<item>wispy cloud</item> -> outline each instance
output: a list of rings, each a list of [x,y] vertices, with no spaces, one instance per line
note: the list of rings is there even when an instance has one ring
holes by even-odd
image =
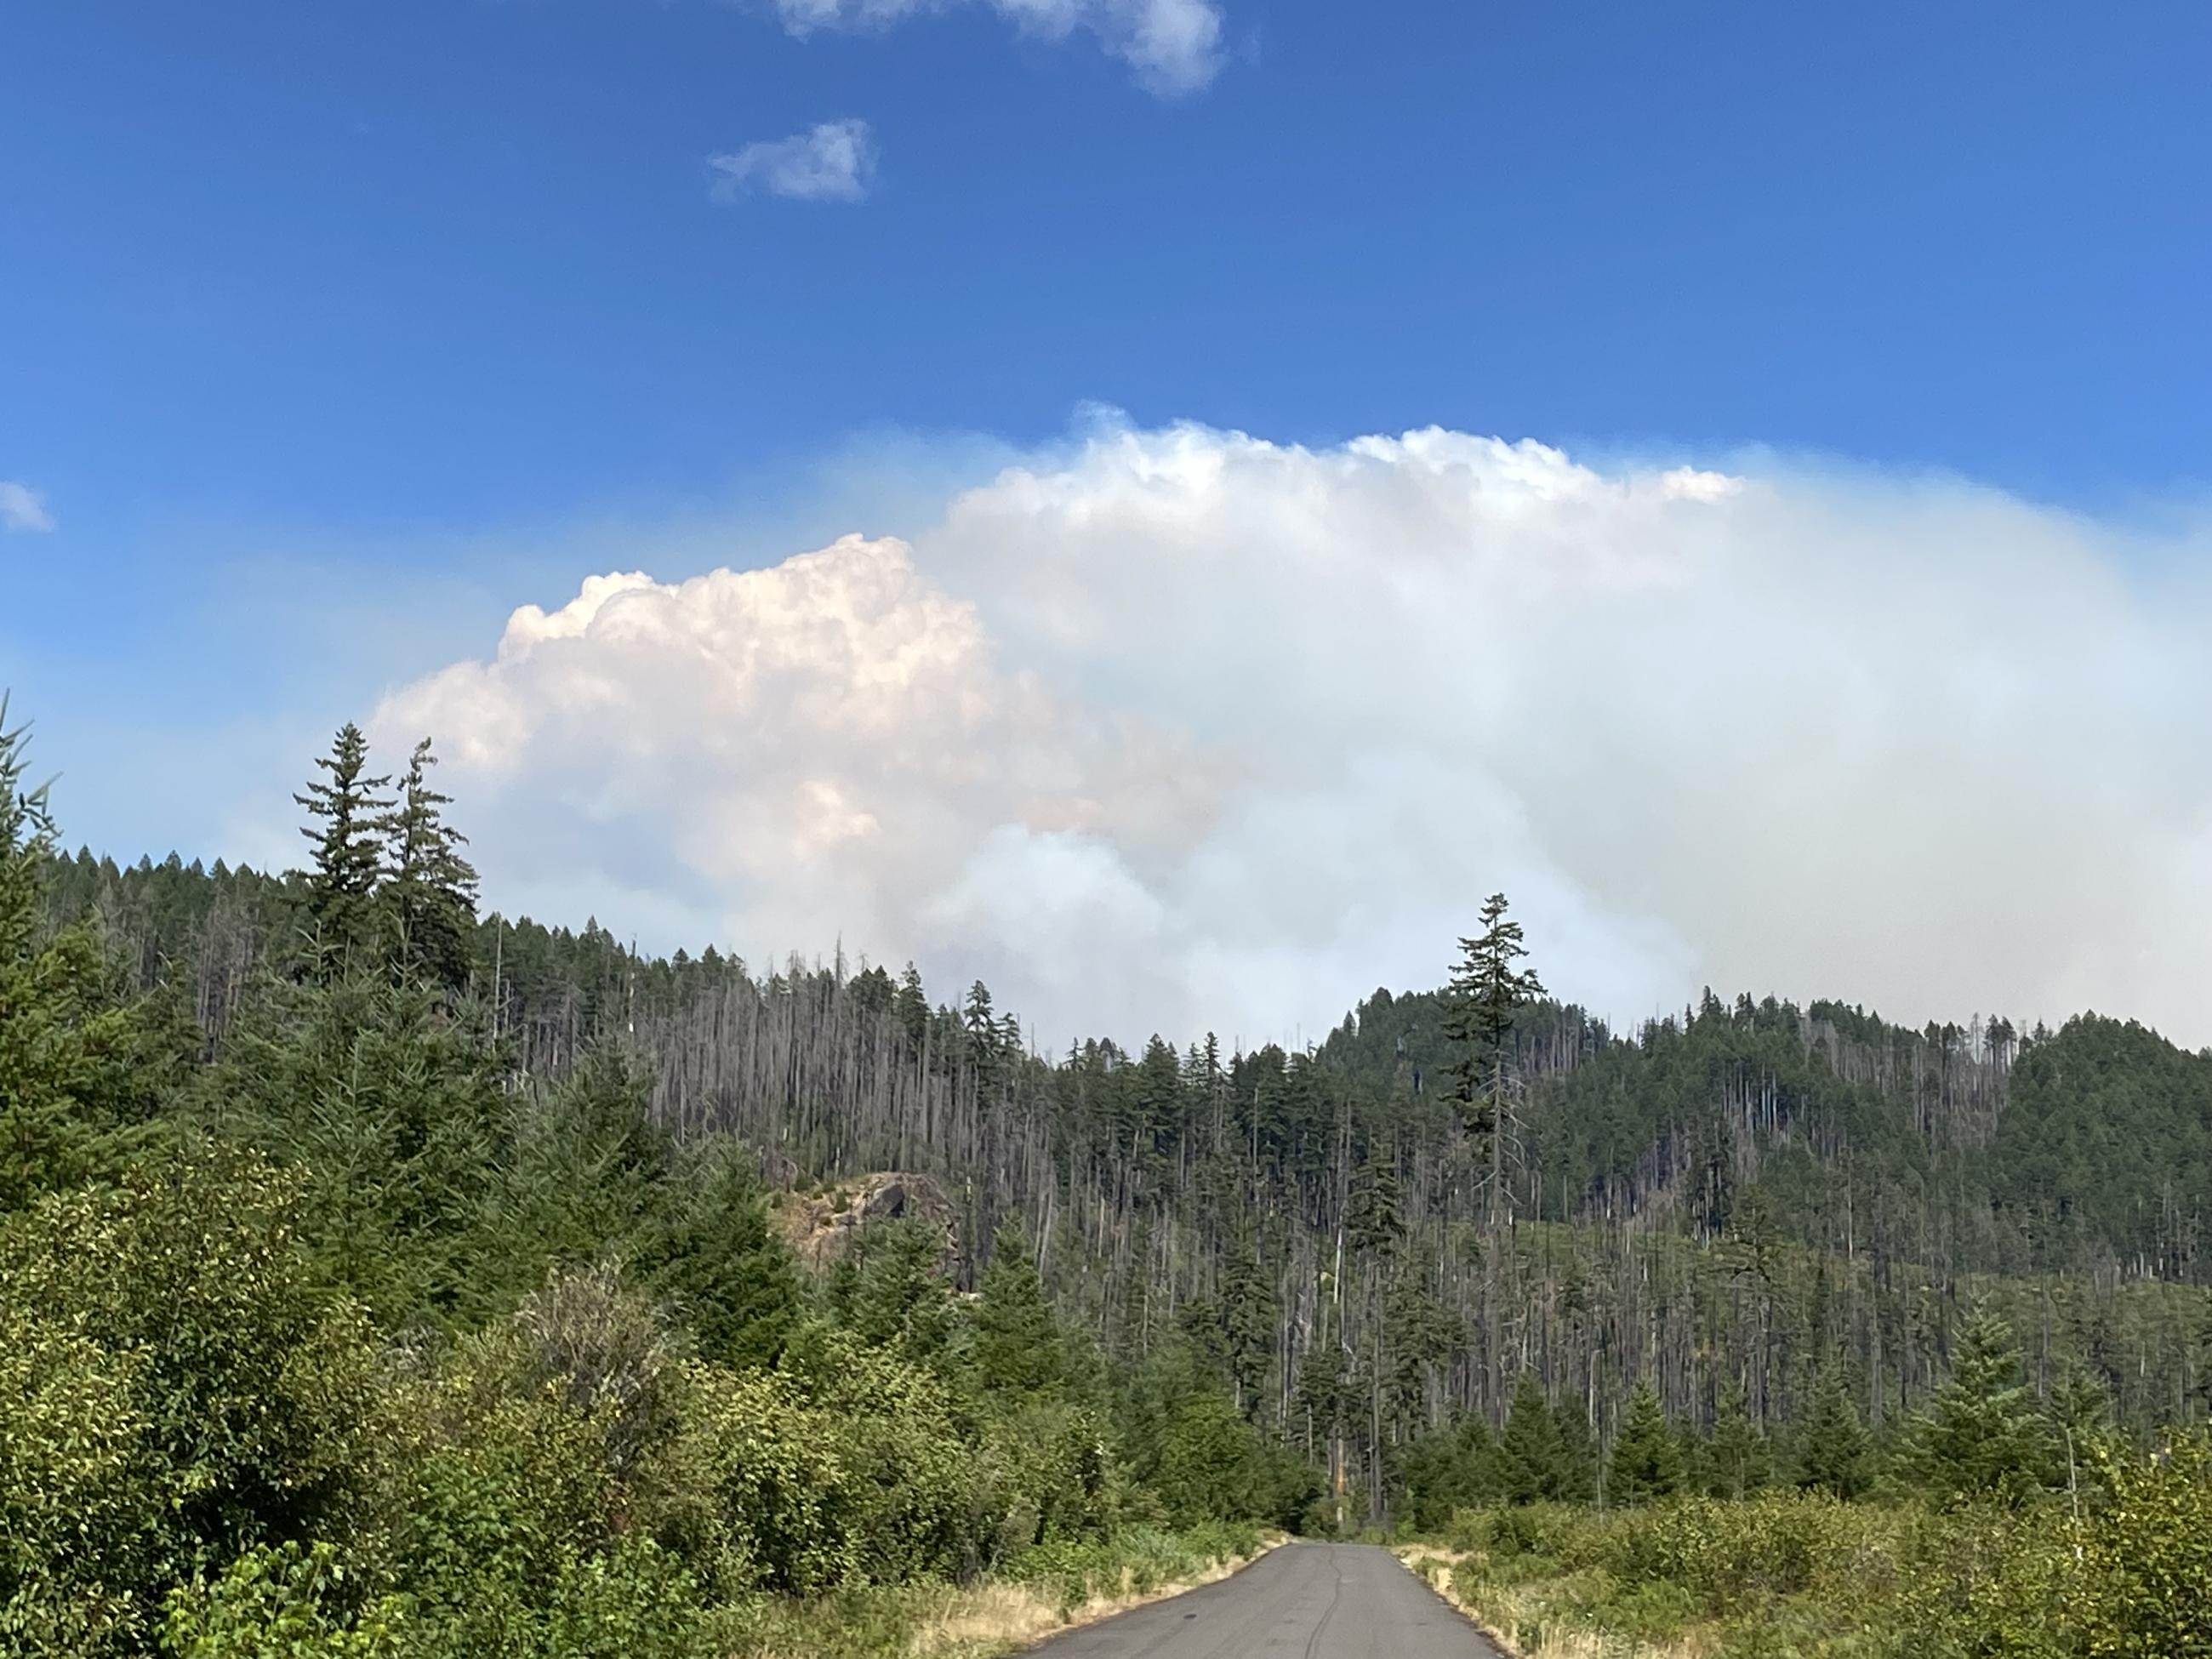
[[[1024,33],[1060,41],[1083,32],[1095,38],[1108,52],[1130,65],[1146,88],[1164,96],[1191,93],[1209,85],[1221,67],[1224,17],[1214,0],[981,0]],[[975,0],[775,0],[777,13],[788,33],[802,37],[819,30],[860,31],[886,28],[918,13],[939,11]]]
[[[878,155],[872,131],[866,120],[849,118],[818,124],[805,132],[777,140],[751,143],[735,151],[711,155],[708,163],[714,176],[712,190],[716,200],[729,201],[755,191],[799,200],[854,202],[866,198],[873,184]]]
[[[57,526],[40,493],[19,482],[0,479],[0,530],[9,532],[51,532]]]

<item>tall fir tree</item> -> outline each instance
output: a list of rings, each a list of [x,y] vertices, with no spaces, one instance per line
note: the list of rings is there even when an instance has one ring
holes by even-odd
[[[158,1073],[139,1010],[117,994],[92,927],[81,921],[48,935],[42,910],[56,839],[45,789],[27,783],[27,727],[9,728],[7,700],[0,695],[0,1211],[15,1208],[41,1193],[112,1171],[147,1115]]]
[[[991,1261],[983,1275],[973,1316],[975,1364],[982,1388],[1009,1403],[1018,1404],[1054,1396],[1064,1389],[1067,1370],[1063,1338],[1019,1228],[1008,1222],[995,1235]]]
[[[349,963],[362,964],[374,950],[375,896],[383,872],[383,815],[395,801],[377,793],[389,785],[389,777],[368,775],[368,741],[357,726],[349,721],[337,732],[330,754],[315,761],[323,776],[293,798],[313,820],[300,831],[314,847],[303,920],[306,952],[312,971],[326,978]]]
[[[1826,1491],[1843,1499],[1863,1496],[1871,1483],[1870,1443],[1840,1370],[1832,1365],[1822,1373],[1815,1391],[1811,1413],[1797,1432],[1796,1485],[1803,1489]]]
[[[1266,1398],[1266,1385],[1274,1362],[1279,1302],[1273,1281],[1262,1267],[1261,1254],[1249,1231],[1241,1229],[1232,1242],[1224,1278],[1223,1299],[1226,1359],[1237,1405],[1247,1417],[1256,1417]]]
[[[828,1299],[832,1310],[849,1331],[866,1345],[891,1349],[915,1365],[939,1369],[948,1363],[959,1325],[957,1304],[943,1269],[949,1241],[943,1229],[915,1217],[879,1221],[862,1229],[830,1274]]]
[[[391,933],[396,966],[429,982],[456,989],[465,984],[471,970],[477,875],[461,851],[467,841],[442,815],[451,799],[433,787],[428,775],[437,759],[427,736],[414,747],[394,805],[376,824],[385,841],[387,874],[378,894]]]
[[[2053,1476],[2062,1475],[2067,1489],[2078,1496],[2085,1468],[2110,1428],[2111,1399],[2102,1382],[2078,1364],[2069,1364],[2057,1381],[2045,1407],[2054,1455]]]
[[[734,1144],[718,1143],[684,1160],[677,1178],[669,1183],[666,1220],[644,1239],[633,1266],[657,1295],[668,1298],[693,1334],[700,1353],[717,1362],[743,1367],[768,1367],[776,1363],[805,1308],[805,1293],[792,1249],[770,1221],[755,1159]]]
[[[968,1064],[978,1080],[978,1086],[988,1090],[1000,1076],[1003,1033],[987,986],[980,980],[973,982],[966,996],[961,1019]]]
[[[1658,1395],[1648,1379],[1640,1380],[1632,1391],[1625,1419],[1613,1443],[1608,1465],[1607,1500],[1613,1504],[1633,1506],[1672,1495],[1680,1487],[1683,1472],[1680,1448],[1665,1417]]]
[[[909,960],[902,972],[893,1000],[894,1016],[906,1042],[908,1054],[918,1058],[923,1051],[930,1024],[930,1008],[923,982],[915,964]]]
[[[1515,1083],[1511,1037],[1517,1011],[1546,994],[1535,971],[1518,965],[1528,955],[1521,924],[1508,918],[1509,902],[1503,893],[1494,893],[1480,911],[1482,932],[1460,941],[1462,953],[1443,995],[1442,1031],[1455,1050],[1445,1067],[1454,1104],[1478,1165],[1486,1161],[1493,1216],[1502,1212],[1509,1201],[1504,1170]]]
[[[1564,1393],[1553,1407],[1558,1443],[1557,1474],[1550,1496],[1560,1502],[1587,1503],[1594,1501],[1599,1493],[1597,1448],[1589,1417],[1581,1397]]]
[[[1744,1391],[1740,1388],[1730,1389],[1722,1400],[1704,1458],[1705,1485],[1711,1496],[1740,1498],[1766,1486],[1771,1475],[1771,1459],[1766,1437],[1750,1416]]]
[[[1561,1491],[1563,1458],[1557,1420],[1539,1377],[1532,1372],[1524,1373],[1516,1389],[1495,1452],[1496,1486],[1500,1496],[1516,1504],[1557,1499]]]
[[[2051,1428],[2021,1377],[2018,1350],[2008,1326],[1986,1312],[1972,1317],[1960,1338],[1951,1376],[1913,1420],[1902,1461],[1906,1478],[1941,1498],[1991,1498],[2017,1504],[2046,1483],[2053,1474],[2054,1449]]]

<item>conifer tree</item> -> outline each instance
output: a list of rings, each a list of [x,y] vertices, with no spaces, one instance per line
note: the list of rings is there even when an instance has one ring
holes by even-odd
[[[1392,1157],[1372,1150],[1353,1171],[1346,1220],[1346,1237],[1352,1249],[1363,1255],[1387,1255],[1394,1252],[1405,1234],[1402,1200]]]
[[[2078,1495],[2085,1466],[2108,1430],[2112,1401],[2101,1382],[2079,1365],[2069,1365],[2054,1386],[2045,1410],[2056,1455],[2053,1475],[2062,1475],[2067,1490]]]
[[[894,1015],[906,1039],[908,1054],[917,1057],[921,1054],[929,1027],[930,1007],[921,976],[915,963],[909,960],[902,974],[893,1000]]]
[[[1524,1373],[1517,1386],[1496,1449],[1497,1487],[1500,1496],[1516,1504],[1557,1498],[1560,1492],[1563,1459],[1557,1421],[1539,1378],[1533,1372]]]
[[[1972,1318],[1961,1335],[1950,1378],[1913,1421],[1904,1459],[1905,1474],[1929,1493],[1943,1498],[1980,1497],[2018,1504],[2048,1480],[2053,1462],[2051,1431],[2021,1376],[2018,1351],[2008,1326],[1985,1312]]]
[[[1765,1486],[1770,1477],[1771,1459],[1766,1437],[1750,1416],[1744,1392],[1740,1388],[1730,1389],[1721,1402],[1704,1462],[1707,1490],[1715,1497],[1741,1498]]]
[[[988,987],[980,980],[970,984],[961,1018],[969,1065],[975,1073],[981,1087],[988,1089],[999,1078],[1002,1034]]]
[[[234,1025],[203,1084],[214,1120],[301,1171],[312,1224],[301,1241],[334,1280],[345,1283],[375,1315],[395,1321],[432,1309],[477,1310],[517,1284],[495,1282],[483,1269],[488,1253],[526,1280],[537,1278],[536,1264],[568,1243],[550,1218],[606,1202],[618,1187],[597,1159],[561,1158],[537,1170],[539,1210],[518,1208],[517,1187],[537,1166],[515,1163],[498,1057],[471,1010],[457,1019],[427,989],[356,967],[286,986]],[[550,1119],[559,1109],[550,1100],[530,1116]],[[562,1103],[581,1087],[574,1081],[553,1093]]]
[[[110,1168],[135,1120],[153,1073],[152,1056],[140,1054],[141,1024],[131,1007],[112,995],[98,943],[88,926],[79,923],[46,938],[41,910],[56,836],[44,787],[27,785],[27,728],[7,726],[7,699],[0,695],[0,1212],[17,1207],[42,1192],[72,1184]]]
[[[1256,1415],[1265,1396],[1267,1381],[1273,1364],[1277,1332],[1278,1299],[1273,1281],[1262,1268],[1259,1252],[1248,1233],[1240,1231],[1232,1245],[1223,1283],[1224,1320],[1227,1364],[1239,1408],[1249,1418]]]
[[[428,982],[457,988],[466,982],[472,964],[471,939],[476,921],[477,873],[460,852],[467,839],[444,820],[442,811],[451,799],[432,787],[428,774],[437,760],[427,737],[414,748],[394,807],[377,821],[385,841],[387,875],[379,892],[393,938],[397,963],[402,971],[418,975]]]
[[[938,1368],[947,1359],[957,1325],[957,1312],[951,1285],[940,1270],[947,1241],[942,1231],[916,1218],[879,1220],[862,1228],[830,1278],[830,1298],[832,1310],[851,1333],[868,1346],[891,1347],[914,1364]]]
[[[1610,1503],[1629,1507],[1672,1495],[1680,1487],[1682,1474],[1680,1449],[1666,1419],[1658,1395],[1648,1379],[1640,1380],[1631,1393],[1626,1415],[1613,1445],[1608,1467],[1607,1498]]]
[[[1431,1255],[1424,1251],[1412,1262],[1395,1273],[1383,1298],[1382,1320],[1389,1369],[1383,1382],[1394,1415],[1401,1419],[1425,1419],[1436,1391],[1432,1386],[1438,1374],[1467,1344],[1466,1323],[1456,1311],[1439,1303],[1431,1289],[1434,1270]]]
[[[1516,965],[1528,955],[1520,923],[1509,920],[1506,896],[1497,892],[1486,902],[1480,914],[1482,932],[1460,941],[1462,954],[1443,996],[1443,1031],[1455,1050],[1446,1067],[1451,1099],[1478,1157],[1487,1152],[1493,1211],[1505,1204],[1504,1174],[1504,1142],[1513,1089],[1511,1038],[1516,1011],[1546,994],[1536,972]]]
[[[1553,1406],[1559,1447],[1556,1479],[1550,1496],[1560,1502],[1589,1503],[1598,1496],[1598,1458],[1595,1436],[1587,1410],[1579,1397],[1564,1394]]]
[[[1862,1496],[1870,1483],[1869,1439],[1839,1370],[1832,1366],[1824,1371],[1815,1392],[1812,1412],[1802,1428],[1797,1452],[1796,1485],[1802,1488],[1824,1490],[1846,1500]]]
[[[1480,1416],[1468,1415],[1452,1426],[1424,1436],[1407,1447],[1397,1460],[1400,1479],[1406,1496],[1407,1517],[1425,1530],[1443,1528],[1458,1510],[1477,1506],[1490,1495],[1495,1472],[1496,1445]]]
[[[1061,1334],[1019,1228],[1010,1222],[1001,1226],[994,1239],[992,1259],[984,1273],[974,1316],[975,1358],[978,1379],[985,1389],[1016,1404],[1057,1395],[1066,1382],[1066,1366]]]
[[[1304,1421],[1306,1431],[1305,1449],[1309,1456],[1318,1459],[1322,1447],[1341,1428],[1346,1390],[1341,1354],[1333,1341],[1317,1333],[1299,1359],[1291,1407]]]
[[[725,1143],[689,1165],[669,1194],[673,1213],[645,1243],[634,1266],[656,1292],[669,1298],[693,1334],[702,1354],[721,1364],[763,1368],[775,1364],[805,1309],[804,1294],[791,1249],[770,1224],[757,1171],[741,1149]]]
[[[367,775],[368,744],[359,726],[349,721],[336,734],[331,753],[314,763],[325,776],[293,798],[313,819],[300,831],[314,847],[304,919],[309,961],[317,975],[325,976],[372,949],[374,932],[374,896],[383,869],[382,815],[395,802],[375,793],[389,785],[390,778]]]

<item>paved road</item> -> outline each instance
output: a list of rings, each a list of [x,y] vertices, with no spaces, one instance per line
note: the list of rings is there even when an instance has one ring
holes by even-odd
[[[1035,1650],[1037,1659],[1259,1659],[1259,1656],[1283,1656],[1286,1659],[1498,1659],[1496,1649],[1384,1548],[1295,1542],[1278,1548],[1234,1577],[1176,1598],[1152,1604],[1051,1640]]]

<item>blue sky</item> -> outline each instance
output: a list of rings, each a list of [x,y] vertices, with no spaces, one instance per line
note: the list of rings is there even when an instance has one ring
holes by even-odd
[[[86,532],[185,514],[368,530],[469,526],[619,501],[686,497],[870,427],[1048,434],[1082,401],[1311,440],[1436,422],[1513,436],[1810,447],[1867,459],[1945,466],[2049,496],[2094,498],[2201,482],[2212,439],[2212,222],[2202,168],[2212,149],[2212,13],[2200,4],[1859,6],[1224,3],[1228,61],[1205,90],[1160,99],[1087,42],[1027,42],[978,6],[869,33],[789,38],[757,9],[700,0],[348,0],[191,5],[17,0],[0,26],[3,476],[31,477]],[[709,201],[705,157],[844,116],[872,123],[883,155],[876,192],[863,204]]]
[[[2128,523],[2197,514],[2212,465],[2211,9],[2191,0],[2120,6],[1347,3],[1319,0],[1041,0],[1085,24],[1058,40],[1010,23],[1006,0],[901,0],[880,27],[786,27],[857,0],[13,0],[0,26],[0,477],[33,493],[43,528],[0,535],[0,671],[69,780],[71,832],[123,849],[221,851],[266,757],[440,665],[485,652],[514,605],[562,603],[586,573],[642,564],[664,579],[775,562],[847,530],[925,532],[956,485],[1067,441],[1103,404],[1147,431],[1182,420],[1317,447],[1429,425],[1561,445],[1578,457],[1816,458],[1886,476],[1953,474],[2057,510]],[[787,199],[713,158],[859,121],[873,164],[836,199]],[[1218,41],[1164,76],[1115,22],[1146,5],[1218,24]]]

